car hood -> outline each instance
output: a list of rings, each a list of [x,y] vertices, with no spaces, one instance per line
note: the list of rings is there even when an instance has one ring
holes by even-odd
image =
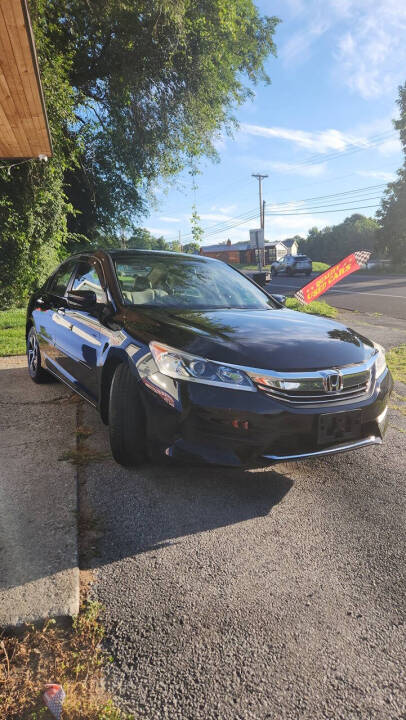
[[[206,311],[165,311],[158,309],[127,310],[125,328],[135,339],[140,338],[147,343],[151,340],[157,340],[178,349],[216,361],[271,370],[315,370],[361,363],[369,359],[374,351],[372,342],[349,328],[332,320],[283,308],[271,310],[226,309]]]

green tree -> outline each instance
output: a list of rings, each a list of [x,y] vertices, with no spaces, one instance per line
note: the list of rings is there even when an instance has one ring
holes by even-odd
[[[44,166],[35,161],[14,169],[11,176],[0,169],[0,294],[3,304],[24,300],[31,289],[43,279],[62,256],[82,246],[86,239],[97,245],[105,239],[114,244],[123,226],[132,226],[135,220],[147,212],[152,186],[160,178],[170,178],[204,156],[216,159],[215,141],[224,132],[230,133],[235,125],[234,110],[253,94],[252,85],[260,81],[269,82],[263,64],[270,53],[276,54],[273,39],[277,18],[261,16],[252,0],[136,0],[29,0],[30,9],[53,142],[53,158]]]
[[[198,254],[200,250],[200,243],[196,242],[189,242],[183,246],[183,252],[193,254]]]
[[[0,171],[0,301],[3,307],[16,303],[24,303],[30,290],[41,283],[58,263],[61,258],[62,248],[68,237],[67,215],[74,212],[65,191],[65,174],[69,167],[73,167],[78,160],[81,145],[71,135],[69,128],[74,121],[74,110],[75,96],[69,81],[70,56],[55,48],[49,38],[43,25],[39,22],[36,26],[36,40],[41,59],[42,82],[47,101],[48,118],[53,142],[53,158],[46,163],[34,160],[17,165],[8,171],[6,165]],[[46,0],[37,4],[40,12],[44,11]]]
[[[128,239],[126,245],[127,248],[142,249],[165,250],[170,249],[168,244],[162,236],[157,238],[150,233],[147,229],[140,227],[136,228],[133,228],[132,234]]]
[[[191,226],[191,232],[193,239],[194,243],[200,247],[200,244],[203,237],[204,233],[203,229],[200,223],[200,216],[198,215],[196,205],[193,205],[192,209],[192,213],[190,222]]]
[[[198,3],[191,0],[107,0],[54,0],[46,4],[43,16],[52,42],[58,48],[63,47],[71,58],[70,80],[77,99],[75,133],[82,139],[83,151],[79,162],[67,175],[67,194],[73,205],[82,212],[69,218],[69,230],[91,236],[100,229],[113,232],[124,217],[130,221],[146,212],[152,183],[159,177],[169,178],[202,156],[217,157],[214,142],[222,131],[230,132],[234,125],[233,110],[253,93],[247,82],[269,81],[263,66],[267,56],[275,51],[273,39],[277,18],[261,16],[252,0],[204,0]]]
[[[305,253],[314,260],[333,264],[352,252],[356,250],[364,249],[374,251],[377,233],[379,227],[377,221],[359,214],[354,214],[335,226],[328,226],[319,231],[316,226],[309,230],[307,238],[301,241],[299,251]]]
[[[381,203],[381,207],[377,214],[379,219],[380,227],[377,246],[382,252],[390,257],[394,263],[406,264],[406,259],[406,83],[399,87],[399,96],[397,101],[400,111],[399,120],[394,121],[394,127],[399,131],[404,157],[403,165],[398,171],[396,180],[388,184]]]

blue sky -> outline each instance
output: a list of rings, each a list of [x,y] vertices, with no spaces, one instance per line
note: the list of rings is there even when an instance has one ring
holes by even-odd
[[[310,227],[335,224],[351,214],[350,207],[365,214],[373,217],[385,183],[392,179],[402,162],[400,143],[390,120],[397,115],[398,85],[406,81],[406,4],[401,0],[296,0],[274,1],[264,0],[256,3],[263,14],[276,15],[282,20],[276,31],[277,58],[270,57],[266,65],[272,81],[270,86],[258,85],[255,89],[255,97],[235,113],[241,126],[232,139],[226,137],[217,143],[221,163],[201,162],[198,189],[194,195],[190,176],[186,173],[178,178],[178,187],[165,192],[162,185],[157,188],[157,205],[143,223],[151,232],[171,240],[177,238],[180,230],[183,242],[190,242],[190,219],[195,194],[197,209],[205,232],[203,245],[220,242],[230,238],[233,242],[248,239],[248,229],[258,227],[258,184],[250,173],[264,173],[270,175],[262,184],[267,207],[265,236],[269,240],[283,239],[297,233],[304,235]]]

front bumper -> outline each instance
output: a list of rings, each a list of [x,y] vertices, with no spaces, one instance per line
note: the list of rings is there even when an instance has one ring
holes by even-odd
[[[261,392],[251,393],[173,380],[160,376],[162,382],[159,387],[149,380],[141,384],[143,401],[146,409],[148,450],[151,457],[171,458],[188,463],[213,464],[240,467],[251,467],[278,462],[328,455],[381,443],[386,429],[388,400],[394,384],[389,370],[377,381],[373,392],[369,397],[350,402],[320,407],[292,407]],[[361,411],[361,424],[357,437],[332,443],[319,444],[317,439],[320,414],[350,412],[355,410]]]

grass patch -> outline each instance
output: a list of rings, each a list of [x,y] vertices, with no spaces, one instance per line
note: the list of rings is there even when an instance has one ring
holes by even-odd
[[[406,383],[406,343],[401,345],[393,348],[386,354],[387,363],[390,369],[394,379]]]
[[[326,263],[317,261],[312,261],[312,268],[313,272],[323,272],[328,269],[330,265]]]
[[[91,436],[94,432],[89,428],[84,426],[80,426],[76,428],[75,433],[76,437],[80,440],[84,440]]]
[[[105,663],[112,660],[103,651],[100,644],[104,634],[104,629],[100,619],[102,609],[98,603],[84,602],[71,628],[58,627],[52,619],[41,628],[28,625],[21,635],[0,638],[0,716],[9,720],[38,720],[52,717],[43,704],[42,693],[45,683],[51,682],[61,684],[66,694],[66,698],[63,707],[63,717],[72,720],[133,720],[134,716],[123,713],[117,709],[102,688],[102,670]]]
[[[388,264],[383,266],[366,268],[362,268],[357,272],[369,275],[406,275],[406,265],[392,264]]]
[[[25,338],[26,308],[13,308],[13,309],[0,311],[0,356],[20,355],[25,354],[26,350]]]
[[[330,318],[335,318],[337,314],[337,309],[331,306],[327,303],[323,301],[314,301],[306,305],[301,303],[295,298],[291,297],[286,299],[286,307],[292,310],[295,310],[301,312],[318,315]]]
[[[234,267],[242,272],[251,271],[258,271],[258,264],[251,264],[253,265],[246,264],[232,263],[233,267]],[[269,266],[268,269],[269,271]]]

